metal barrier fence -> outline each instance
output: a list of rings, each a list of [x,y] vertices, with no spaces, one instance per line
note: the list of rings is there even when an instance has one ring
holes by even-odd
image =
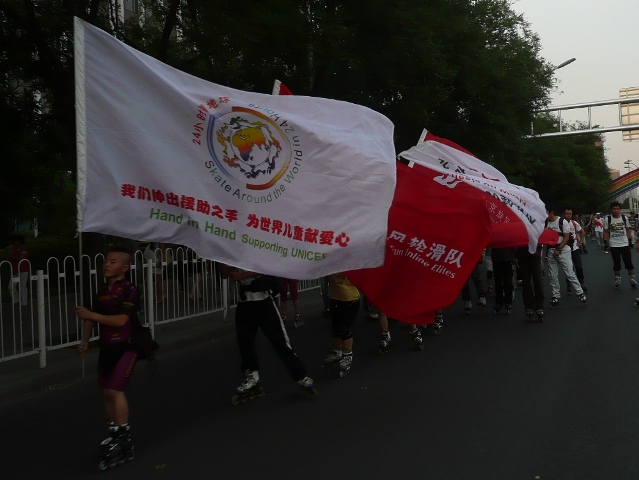
[[[82,321],[75,316],[75,306],[83,304],[91,309],[94,295],[103,281],[102,273],[103,254],[91,258],[85,254],[82,259],[82,272],[78,261],[74,257],[68,256],[61,260],[51,256],[46,264],[46,269],[34,272],[28,260],[22,260],[19,265],[26,264],[30,268],[21,275],[14,274],[10,261],[0,261],[0,362],[38,354],[41,367],[46,367],[46,352],[79,344],[82,337]],[[217,263],[198,257],[191,249],[178,247],[163,249],[136,251],[131,266],[131,278],[141,289],[143,309],[139,316],[140,322],[149,326],[154,331],[154,325],[168,323],[228,310],[237,303],[237,290],[229,287],[229,281],[221,279]],[[317,288],[319,283],[316,279],[299,282],[299,291]]]

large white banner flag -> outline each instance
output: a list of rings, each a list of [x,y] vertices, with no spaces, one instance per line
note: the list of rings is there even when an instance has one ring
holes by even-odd
[[[190,246],[201,256],[250,270],[298,279],[308,279],[340,271],[378,266],[383,264],[388,214],[395,186],[395,159],[392,122],[382,115],[365,107],[334,100],[297,96],[277,96],[241,91],[217,85],[181,72],[127,46],[106,33],[75,18],[75,47],[78,177],[78,223],[81,231],[116,235],[139,240],[170,242]]]

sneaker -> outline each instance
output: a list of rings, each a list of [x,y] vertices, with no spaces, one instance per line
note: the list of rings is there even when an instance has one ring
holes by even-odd
[[[617,288],[620,287],[621,283],[621,277],[619,276],[615,276],[614,286]]]
[[[535,312],[538,318],[537,322],[543,322],[544,310],[540,308],[541,309],[537,309],[536,312]]]
[[[587,298],[585,294],[586,293],[581,293],[583,294],[579,295],[579,299],[582,303],[586,304],[587,302]]]
[[[487,303],[486,298],[485,296],[481,296],[480,298],[479,296],[478,304],[476,304],[480,307],[486,307]]]
[[[464,311],[466,315],[469,315],[471,313],[472,305],[472,301],[469,300],[465,302],[465,306]]]

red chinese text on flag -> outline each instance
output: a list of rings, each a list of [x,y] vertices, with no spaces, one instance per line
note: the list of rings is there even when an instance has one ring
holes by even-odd
[[[416,164],[412,168],[402,163],[397,163],[397,184],[393,203],[389,212],[389,223],[385,262],[382,267],[347,272],[348,278],[368,297],[370,301],[389,316],[408,323],[423,324],[432,323],[436,311],[449,305],[455,300],[490,239],[490,217],[481,191],[467,184],[459,184],[454,189],[436,182],[437,172]]]

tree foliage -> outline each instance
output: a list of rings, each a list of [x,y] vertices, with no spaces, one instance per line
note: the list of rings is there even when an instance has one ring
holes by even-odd
[[[233,0],[139,0],[140,14],[124,20],[116,0],[0,0],[0,65],[3,99],[0,108],[6,127],[1,146],[10,162],[0,183],[3,205],[12,205],[0,217],[0,231],[16,217],[25,218],[38,215],[42,229],[71,228],[53,212],[64,212],[73,219],[72,195],[75,166],[75,140],[72,18],[77,16],[105,30],[134,47],[184,71],[216,83],[247,90],[269,93],[274,79],[279,78],[297,94],[333,98],[365,105],[388,116],[394,123],[397,151],[413,146],[423,128],[455,141],[505,173],[511,180],[539,190],[543,197],[576,205],[586,196],[601,199],[607,177],[601,148],[595,146],[592,136],[572,137],[556,140],[525,139],[536,110],[547,104],[553,86],[552,67],[540,57],[540,41],[523,18],[511,10],[509,0],[366,0],[263,0],[249,5]],[[588,198],[582,208],[591,208]]]

